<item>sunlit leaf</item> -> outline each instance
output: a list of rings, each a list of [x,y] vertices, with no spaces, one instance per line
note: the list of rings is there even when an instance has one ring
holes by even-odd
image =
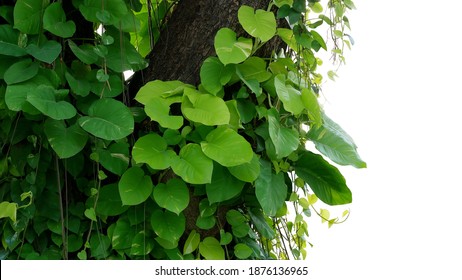
[[[231,64],[235,64],[240,63],[247,59],[250,55],[252,50],[253,44],[252,40],[247,38],[242,38],[236,39],[236,33],[232,30],[228,28],[221,28],[217,33],[215,37],[214,44],[217,55],[220,60],[224,65]]]
[[[224,250],[221,246],[219,241],[213,237],[206,237],[199,245],[199,251],[202,256],[207,260],[224,260],[225,258],[225,254]]]
[[[144,171],[140,168],[135,166],[128,169],[122,176],[118,184],[119,188],[119,192],[121,199],[123,205],[137,205],[147,200],[152,193],[153,185],[150,176],[145,175]]]
[[[239,243],[234,246],[234,252],[235,256],[239,259],[246,259],[252,255],[253,251],[250,247],[243,243]]]
[[[200,234],[198,233],[194,230],[192,230],[189,235],[185,242],[183,249],[183,253],[184,255],[189,254],[193,252],[198,248],[200,241]]]
[[[283,158],[288,156],[299,147],[299,136],[297,132],[280,124],[279,115],[275,109],[268,110],[269,131],[269,135],[275,148],[278,158]]]
[[[172,158],[176,156],[176,154],[174,151],[167,149],[167,143],[164,138],[155,133],[151,133],[142,137],[137,140],[133,147],[132,154],[134,160],[138,163],[147,163],[151,168],[161,170],[168,168],[171,164]]]
[[[230,114],[227,106],[224,100],[220,98],[210,94],[206,93],[202,93],[196,90],[188,88],[185,88],[184,93],[181,109],[185,117],[191,121],[200,123],[211,126],[214,125],[219,125],[228,124],[230,120]]]
[[[152,213],[151,220],[151,225],[155,233],[161,238],[167,240],[171,242],[177,242],[184,232],[186,220],[183,214],[178,215],[169,211],[156,210]]]
[[[205,184],[211,182],[213,167],[213,161],[205,155],[199,145],[190,143],[183,147],[180,151],[179,156],[174,158],[172,162],[171,166],[175,174],[179,175],[184,180],[189,183],[196,184]]]
[[[254,37],[258,37],[263,43],[269,40],[275,35],[276,31],[276,20],[273,12],[257,9],[256,11],[251,7],[243,5],[239,8],[238,15],[238,19],[240,23],[243,27],[245,31]]]
[[[158,205],[174,213],[179,214],[188,206],[189,202],[189,192],[188,188],[182,179],[174,178],[170,180],[165,184],[163,183],[158,184],[154,189],[153,195],[155,200]]]

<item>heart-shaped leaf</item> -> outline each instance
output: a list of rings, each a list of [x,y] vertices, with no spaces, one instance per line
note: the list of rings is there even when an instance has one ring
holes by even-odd
[[[162,170],[170,167],[172,159],[176,156],[175,152],[171,150],[167,150],[167,144],[164,138],[155,133],[151,133],[138,139],[133,148],[132,153],[133,159],[138,163],[147,163],[152,169]]]
[[[268,110],[269,133],[271,140],[274,145],[276,152],[277,158],[283,158],[288,156],[297,149],[300,143],[299,136],[297,132],[289,128],[285,127],[280,124],[279,115],[275,108],[271,108],[273,109]]]
[[[156,210],[152,213],[151,220],[151,225],[154,231],[160,238],[164,239],[173,243],[177,242],[184,232],[185,228],[186,221],[185,217],[182,213],[178,215],[169,211]]]
[[[154,188],[153,196],[157,204],[162,207],[174,213],[179,214],[188,206],[189,202],[189,192],[188,188],[185,183],[181,180],[177,178],[173,178],[165,184],[161,183]]]
[[[347,187],[345,179],[336,167],[335,167],[330,164],[319,155],[306,151],[298,159],[294,166],[296,174],[306,182],[320,200],[329,205],[340,205],[350,203],[352,202],[352,194],[349,188]]]
[[[239,259],[246,259],[252,255],[253,251],[250,247],[243,243],[239,243],[234,246],[234,252],[235,256]]]
[[[5,201],[4,201],[0,203],[0,219],[3,218],[8,217],[14,222],[16,222],[17,213],[17,209],[18,207],[17,203],[12,203]]]
[[[89,64],[91,64],[95,63],[98,59],[98,55],[94,52],[94,49],[92,45],[86,44],[79,46],[76,45],[72,40],[68,40],[68,43],[71,50],[78,59],[84,63]]]
[[[278,74],[274,79],[274,84],[277,94],[279,98],[282,102],[285,110],[294,114],[294,115],[298,115],[302,113],[305,108],[304,104],[302,101],[301,93],[290,85],[286,85],[286,77],[282,74]]]
[[[135,166],[128,169],[122,176],[118,184],[119,188],[119,192],[121,199],[123,205],[137,205],[147,200],[152,192],[153,186],[150,176],[145,175],[144,171],[140,168]]]
[[[103,98],[96,101],[92,104],[88,110],[88,116],[81,117],[78,122],[83,129],[96,136],[106,140],[117,140],[125,137],[132,133],[134,128],[134,118],[129,108],[119,101],[107,98]]]
[[[261,58],[259,57],[250,57],[245,61],[241,64],[237,65],[237,67],[245,80],[256,80],[260,83],[264,82],[271,78],[272,74],[265,69],[267,69],[267,65],[265,61]]]
[[[199,245],[199,251],[202,256],[207,260],[224,260],[225,258],[225,253],[218,240],[213,237],[206,237]]]
[[[99,148],[95,151],[98,153],[99,161],[98,161],[104,168],[113,173],[120,176],[123,174],[128,167],[130,162],[129,151],[129,145],[124,142],[119,142],[111,144],[107,149]]]
[[[4,74],[4,78],[5,82],[9,85],[26,81],[32,78],[38,74],[39,66],[39,62],[34,62],[30,59],[26,59],[20,61],[13,64],[6,70]]]
[[[236,33],[232,30],[228,28],[221,28],[217,33],[215,37],[214,44],[217,55],[220,60],[224,65],[231,64],[237,64],[242,62],[246,60],[250,55],[253,47],[253,43],[251,39],[239,37],[241,38],[236,39]]]
[[[230,120],[230,114],[227,106],[224,100],[220,98],[210,94],[206,93],[202,93],[196,90],[189,88],[185,88],[184,91],[183,101],[181,107],[184,116],[188,119],[192,121],[201,123],[209,126],[218,125],[228,124]]]
[[[27,53],[31,55],[35,58],[39,60],[47,63],[50,64],[54,61],[55,61],[61,52],[62,49],[61,44],[56,41],[52,40],[49,40],[44,43],[39,45],[33,44],[29,44],[26,48]]]
[[[49,4],[50,0],[17,0],[14,6],[14,28],[19,30],[23,33],[30,34],[38,34],[40,31],[42,20],[43,13],[45,9]]]
[[[18,45],[19,31],[15,29],[10,25],[6,24],[2,24],[0,27],[0,54],[15,57],[19,57],[23,56],[27,54],[23,47]]]
[[[117,216],[123,213],[129,209],[129,206],[123,204],[119,193],[117,184],[110,184],[102,187],[98,193],[98,197],[97,206],[96,210],[97,214],[105,216]],[[90,197],[89,201],[94,203]]]
[[[59,157],[63,159],[72,157],[78,153],[83,149],[86,144],[89,135],[76,124],[73,125],[67,128],[63,121],[48,119],[44,125],[44,131],[49,141],[50,145]]]
[[[228,167],[228,169],[233,176],[242,181],[247,182],[251,182],[255,181],[258,177],[260,173],[260,164],[258,156],[254,153],[252,159],[249,163],[246,163],[239,165],[231,167]]]
[[[200,234],[198,233],[194,230],[192,230],[189,235],[185,242],[183,249],[183,254],[186,255],[191,253],[197,249],[199,245],[200,241]]]
[[[208,57],[203,63],[200,70],[201,83],[204,88],[209,92],[214,95],[215,95],[222,90],[224,85],[229,82],[234,72],[234,68],[229,65],[225,67],[218,58],[214,57]]]
[[[225,232],[224,230],[220,230],[220,245],[227,245],[232,242],[233,237],[231,233],[229,232]]]
[[[206,141],[201,142],[202,151],[210,158],[224,166],[229,167],[251,162],[254,153],[250,144],[245,138],[226,126],[220,126],[209,133],[206,137]]]
[[[259,178],[255,182],[255,190],[256,196],[265,214],[270,216],[274,216],[278,209],[282,207],[286,198],[287,192],[287,185],[285,184],[284,175],[281,173],[275,174],[272,172],[271,163],[265,160],[260,160],[261,164],[261,172]]]
[[[239,8],[238,14],[238,18],[240,23],[246,32],[250,34],[251,36],[259,38],[263,43],[269,40],[276,34],[276,20],[273,12],[257,9],[256,11],[251,7],[244,5]]]
[[[72,37],[76,30],[76,24],[72,21],[66,21],[66,16],[60,2],[55,2],[48,6],[45,11],[43,17],[43,28],[55,35],[63,38],[67,38]]]
[[[77,112],[73,105],[68,102],[64,101],[56,101],[56,96],[55,91],[52,87],[45,85],[39,85],[35,90],[28,93],[26,100],[42,113],[56,120],[62,120],[69,119],[75,116]]]
[[[89,219],[95,222],[97,221],[96,217],[96,213],[94,208],[92,207],[93,208],[89,208],[84,211],[84,215]]]
[[[197,144],[190,143],[183,147],[181,149],[178,157],[174,158],[171,166],[174,172],[181,177],[187,182],[193,184],[205,184],[211,182],[213,167],[213,161],[209,158],[202,152],[201,147]]]
[[[212,179],[211,183],[206,185],[206,191],[209,203],[222,202],[230,199],[240,194],[245,184],[245,182],[239,180],[230,174],[228,170],[219,164],[215,164],[213,171]]]

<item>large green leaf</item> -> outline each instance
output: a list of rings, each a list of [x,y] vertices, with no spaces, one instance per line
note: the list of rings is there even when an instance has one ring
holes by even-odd
[[[118,184],[119,188],[119,192],[121,199],[123,205],[136,205],[146,201],[152,192],[153,186],[150,176],[146,175],[142,169],[138,167],[131,167],[123,174]]]
[[[231,129],[226,126],[220,126],[209,133],[206,137],[206,141],[201,142],[202,151],[209,157],[222,165],[227,167],[236,166],[246,163],[250,163],[253,157],[253,151],[249,142],[242,136],[232,129]]]
[[[43,17],[43,28],[55,35],[63,38],[67,38],[72,37],[76,30],[76,24],[72,21],[66,21],[66,16],[60,2],[55,2],[48,6],[45,11]]]
[[[210,94],[206,93],[202,93],[196,90],[189,88],[184,88],[184,94],[181,109],[184,116],[191,121],[201,123],[209,126],[218,125],[228,124],[230,120],[230,114],[227,106],[224,100],[220,98]]]
[[[210,183],[211,181],[213,169],[213,161],[205,155],[202,151],[201,147],[197,144],[190,143],[185,146],[181,148],[179,156],[173,159],[171,166],[174,172],[178,175],[185,181],[192,184],[203,184]]]
[[[202,256],[207,260],[224,260],[225,258],[225,254],[224,250],[221,246],[219,241],[216,238],[212,237],[206,237],[199,245],[199,251]]]
[[[97,214],[105,216],[117,216],[123,213],[128,210],[129,206],[127,205],[123,205],[119,192],[118,188],[118,184],[110,184],[105,186],[104,186],[99,190],[96,211]],[[95,201],[91,201],[92,205]]]
[[[27,53],[31,55],[35,58],[39,60],[47,63],[50,64],[57,59],[62,49],[61,44],[56,41],[52,40],[50,40],[43,43],[39,45],[34,44],[30,44],[24,49],[28,52]]]
[[[123,0],[87,0],[83,1],[80,1],[79,9],[82,14],[86,20],[97,23],[101,22],[108,25],[118,23],[123,17],[127,15],[128,11],[127,6]]]
[[[285,127],[280,124],[279,115],[275,108],[268,110],[269,132],[270,137],[275,148],[277,157],[279,158],[283,158],[288,156],[298,148],[299,144],[299,136],[297,132],[289,128]]]
[[[145,105],[154,101],[158,98],[167,98],[175,96],[181,96],[186,85],[180,81],[174,80],[176,81],[167,81],[155,80],[147,83],[141,87],[136,95],[135,99],[142,104]]]
[[[69,158],[75,155],[81,151],[86,144],[89,135],[76,124],[75,124],[67,128],[63,121],[48,119],[44,125],[44,131],[50,145],[56,153],[60,158]]]
[[[132,153],[133,158],[136,163],[147,163],[152,169],[162,170],[170,167],[172,161],[176,156],[175,152],[171,150],[167,149],[167,143],[164,138],[155,133],[151,133],[138,139],[133,148]]]
[[[144,230],[143,230],[136,234],[132,240],[132,244],[130,247],[130,255],[137,256],[143,256],[148,254],[153,250],[154,246],[154,240],[150,238],[150,234],[146,234],[148,233]]]
[[[194,230],[192,230],[189,235],[185,242],[183,249],[183,253],[184,255],[189,254],[196,250],[198,248],[200,241],[200,234],[198,233]]]
[[[151,220],[151,225],[155,233],[161,238],[174,243],[178,241],[183,234],[185,230],[185,226],[186,222],[185,216],[181,213],[178,215],[169,211],[156,210],[152,213]]]
[[[243,63],[236,66],[239,70],[242,76],[247,80],[255,80],[259,82],[260,83],[264,82],[271,78],[272,74],[271,73],[267,71],[267,65],[265,61],[261,58],[259,57],[251,57],[244,61]]]
[[[5,82],[9,85],[26,81],[32,78],[38,74],[39,66],[39,62],[32,62],[32,60],[28,58],[20,61],[13,64],[6,70],[4,74],[4,78]]]
[[[80,79],[75,77],[67,71],[65,74],[66,81],[67,81],[72,92],[78,95],[83,97],[87,96],[90,92],[91,88],[91,86],[90,82],[86,79]]]
[[[23,56],[27,54],[23,46],[18,45],[18,43],[19,31],[14,29],[13,29],[11,25],[3,24],[4,25],[0,25],[0,54],[10,56],[18,57]]]
[[[214,57],[208,57],[203,63],[201,67],[200,72],[201,83],[204,88],[209,92],[214,95],[215,95],[223,89],[223,86],[227,84],[230,80],[234,72],[234,68],[230,65],[225,66],[218,58]]]
[[[39,85],[35,90],[28,93],[26,100],[42,113],[56,120],[62,120],[69,119],[75,116],[77,112],[73,105],[66,101],[56,101],[56,95],[55,90],[51,87],[47,85]]]
[[[279,98],[282,102],[285,110],[294,114],[294,115],[298,115],[302,113],[305,108],[304,104],[302,101],[302,97],[300,92],[291,86],[286,84],[286,77],[282,74],[280,74],[275,77],[274,82],[275,87],[277,94]]]
[[[253,43],[251,39],[241,37],[238,39],[236,39],[236,33],[232,30],[228,28],[221,28],[217,33],[215,37],[214,44],[217,55],[220,60],[224,65],[231,64],[237,64],[242,62],[247,59],[250,55],[253,47]]]
[[[130,248],[132,244],[132,240],[134,237],[135,233],[134,229],[131,228],[128,219],[124,219],[122,218],[117,221],[115,225],[114,230],[112,233],[112,248],[116,250],[128,249]]]
[[[165,184],[161,183],[154,188],[153,196],[157,204],[162,207],[174,213],[179,214],[188,206],[189,202],[189,190],[184,181],[177,178],[173,178]]]
[[[255,182],[255,190],[256,196],[263,210],[267,215],[272,216],[276,215],[277,210],[281,208],[285,201],[287,194],[287,186],[285,182],[283,173],[274,174],[272,171],[271,163],[265,160],[260,159],[261,166],[261,170],[260,175]]]
[[[250,34],[251,36],[259,38],[263,43],[269,40],[276,34],[276,20],[273,12],[265,11],[258,8],[255,12],[253,8],[242,4],[238,12],[238,18],[240,23],[246,32]]]
[[[96,62],[98,60],[98,56],[94,51],[93,46],[86,44],[79,46],[76,45],[72,40],[68,40],[68,43],[71,50],[78,59],[84,63],[88,64],[92,64]]]
[[[303,88],[301,91],[301,96],[303,104],[307,110],[307,113],[309,118],[312,125],[310,125],[319,128],[323,122],[322,117],[322,113],[316,94],[311,90],[307,88]]]
[[[145,106],[145,111],[148,116],[154,121],[158,122],[160,126],[167,128],[174,129],[178,129],[183,126],[184,120],[182,116],[170,115],[170,105],[174,103],[179,103],[174,99],[165,99],[160,97],[156,97],[150,99],[148,103]]]
[[[247,182],[251,182],[255,181],[258,177],[260,173],[260,164],[258,156],[254,153],[252,159],[249,163],[246,163],[239,165],[231,167],[228,167],[228,169],[233,176],[242,181]]]
[[[253,251],[250,247],[243,243],[239,243],[234,246],[234,252],[235,256],[239,259],[246,259],[252,255]]]
[[[217,202],[222,202],[230,199],[240,194],[245,184],[245,182],[239,180],[230,174],[228,170],[219,164],[215,164],[213,169],[212,182],[206,185],[206,191],[208,199],[211,204]]]
[[[89,133],[106,140],[117,140],[125,137],[132,133],[134,128],[134,119],[130,110],[122,102],[112,99],[104,98],[96,101],[92,104],[88,110],[88,116],[80,117],[79,122],[80,126]]]
[[[308,151],[302,153],[298,160],[294,164],[296,175],[303,179],[310,187],[319,199],[325,203],[331,205],[338,205],[350,203],[352,202],[352,194],[350,190],[347,186],[344,178],[337,168],[331,165],[319,155],[318,155]]]
[[[340,126],[325,115],[323,115],[323,124],[319,127],[312,127],[309,131],[307,137],[314,142],[316,148],[323,154],[336,163],[342,165],[351,165],[358,168],[364,168],[368,165],[362,160],[357,152],[357,147],[353,140]]]
[[[107,149],[99,148],[96,151],[98,155],[98,161],[104,168],[113,173],[120,176],[123,174],[128,167],[130,162],[129,151],[129,147],[128,143],[122,142],[117,142],[111,144]]]
[[[19,29],[22,33],[31,34],[38,34],[40,31],[42,20],[43,13],[45,9],[49,4],[49,0],[17,0],[14,9],[14,28]]]

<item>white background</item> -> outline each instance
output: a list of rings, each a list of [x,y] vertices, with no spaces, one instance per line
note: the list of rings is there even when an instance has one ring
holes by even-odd
[[[347,53],[347,64],[339,69],[339,77],[336,82],[329,82],[324,86],[325,112],[354,138],[361,156],[368,163],[368,168],[362,170],[346,167],[341,168],[353,193],[353,203],[346,207],[330,208],[339,211],[349,208],[352,214],[346,223],[327,229],[327,224],[321,224],[316,216],[309,221],[313,249],[309,250],[308,262],[311,280],[355,279],[462,279],[462,184],[461,180],[462,172],[462,103],[460,97],[462,93],[462,38],[462,5],[457,1],[429,1],[425,0],[387,1],[354,0],[357,9],[349,14],[355,44],[351,52]]]

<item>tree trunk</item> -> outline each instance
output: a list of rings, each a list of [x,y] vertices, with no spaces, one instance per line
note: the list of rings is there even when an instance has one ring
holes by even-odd
[[[130,84],[130,92],[133,97],[141,86],[151,80],[177,80],[194,85],[199,84],[199,73],[202,63],[207,57],[215,55],[214,46],[214,38],[217,31],[223,27],[228,27],[234,30],[238,36],[245,36],[245,32],[238,23],[237,12],[241,5],[247,5],[254,8],[267,9],[270,0],[181,0],[173,13],[154,48],[147,57],[150,63],[148,68],[141,72],[136,73]],[[262,56],[269,56],[276,46],[280,45],[281,41],[273,39],[261,51]]]

